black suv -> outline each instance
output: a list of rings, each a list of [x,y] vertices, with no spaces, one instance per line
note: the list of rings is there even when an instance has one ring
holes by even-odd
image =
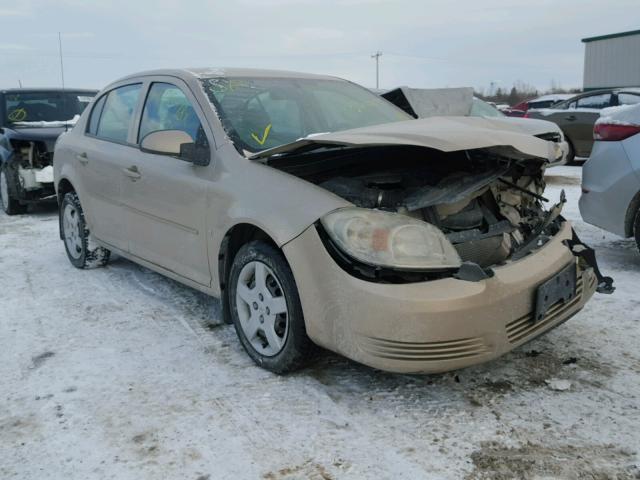
[[[54,145],[59,135],[72,127],[79,116],[97,93],[95,90],[65,89],[20,89],[0,90],[0,204],[5,212],[10,215],[23,212],[27,204],[55,197],[52,166]]]

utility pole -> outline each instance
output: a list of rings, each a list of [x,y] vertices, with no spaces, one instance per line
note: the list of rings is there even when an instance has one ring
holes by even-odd
[[[371,58],[375,58],[376,62],[376,89],[380,88],[379,87],[379,59],[382,55],[382,51],[377,51],[376,53],[371,56]]]

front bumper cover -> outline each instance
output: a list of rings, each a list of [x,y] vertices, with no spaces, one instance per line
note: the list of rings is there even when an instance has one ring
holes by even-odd
[[[579,311],[594,293],[598,282],[595,270],[584,255],[577,257],[565,242],[575,239],[569,222],[564,222],[560,231],[541,248],[521,259],[496,268],[492,277],[476,282],[450,278],[405,284],[376,283],[353,277],[338,266],[327,252],[314,225],[284,246],[283,250],[292,268],[301,299],[308,334],[316,343],[361,363],[384,370],[407,373],[430,373],[456,369],[494,359],[562,323]],[[576,295],[569,301],[550,306],[543,319],[535,320],[535,295],[537,287],[573,262],[576,266]]]

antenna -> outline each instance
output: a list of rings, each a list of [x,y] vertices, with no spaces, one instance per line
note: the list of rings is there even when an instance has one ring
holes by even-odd
[[[62,87],[63,91],[65,88],[64,69],[63,58],[62,47],[61,32],[58,32],[59,47],[60,67],[61,79]]]
[[[59,49],[60,65],[61,80],[62,88],[62,99],[63,111],[66,111],[66,101],[65,88],[64,69],[63,58],[62,47],[61,32],[58,32]],[[68,130],[68,124],[66,121],[64,124],[66,133]]]

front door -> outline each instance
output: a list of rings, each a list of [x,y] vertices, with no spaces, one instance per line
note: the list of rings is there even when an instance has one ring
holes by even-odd
[[[207,235],[206,222],[207,194],[210,183],[210,167],[198,166],[171,156],[147,153],[137,149],[129,159],[127,167],[129,174],[123,185],[123,203],[129,214],[129,225],[130,251],[134,255],[202,285],[210,286],[211,280],[207,251]],[[193,98],[185,87],[181,88],[171,83],[157,82],[151,83],[142,113],[138,135],[138,143],[148,134],[161,130],[183,130],[197,142],[208,145],[207,137],[202,126],[204,116],[195,109]]]

